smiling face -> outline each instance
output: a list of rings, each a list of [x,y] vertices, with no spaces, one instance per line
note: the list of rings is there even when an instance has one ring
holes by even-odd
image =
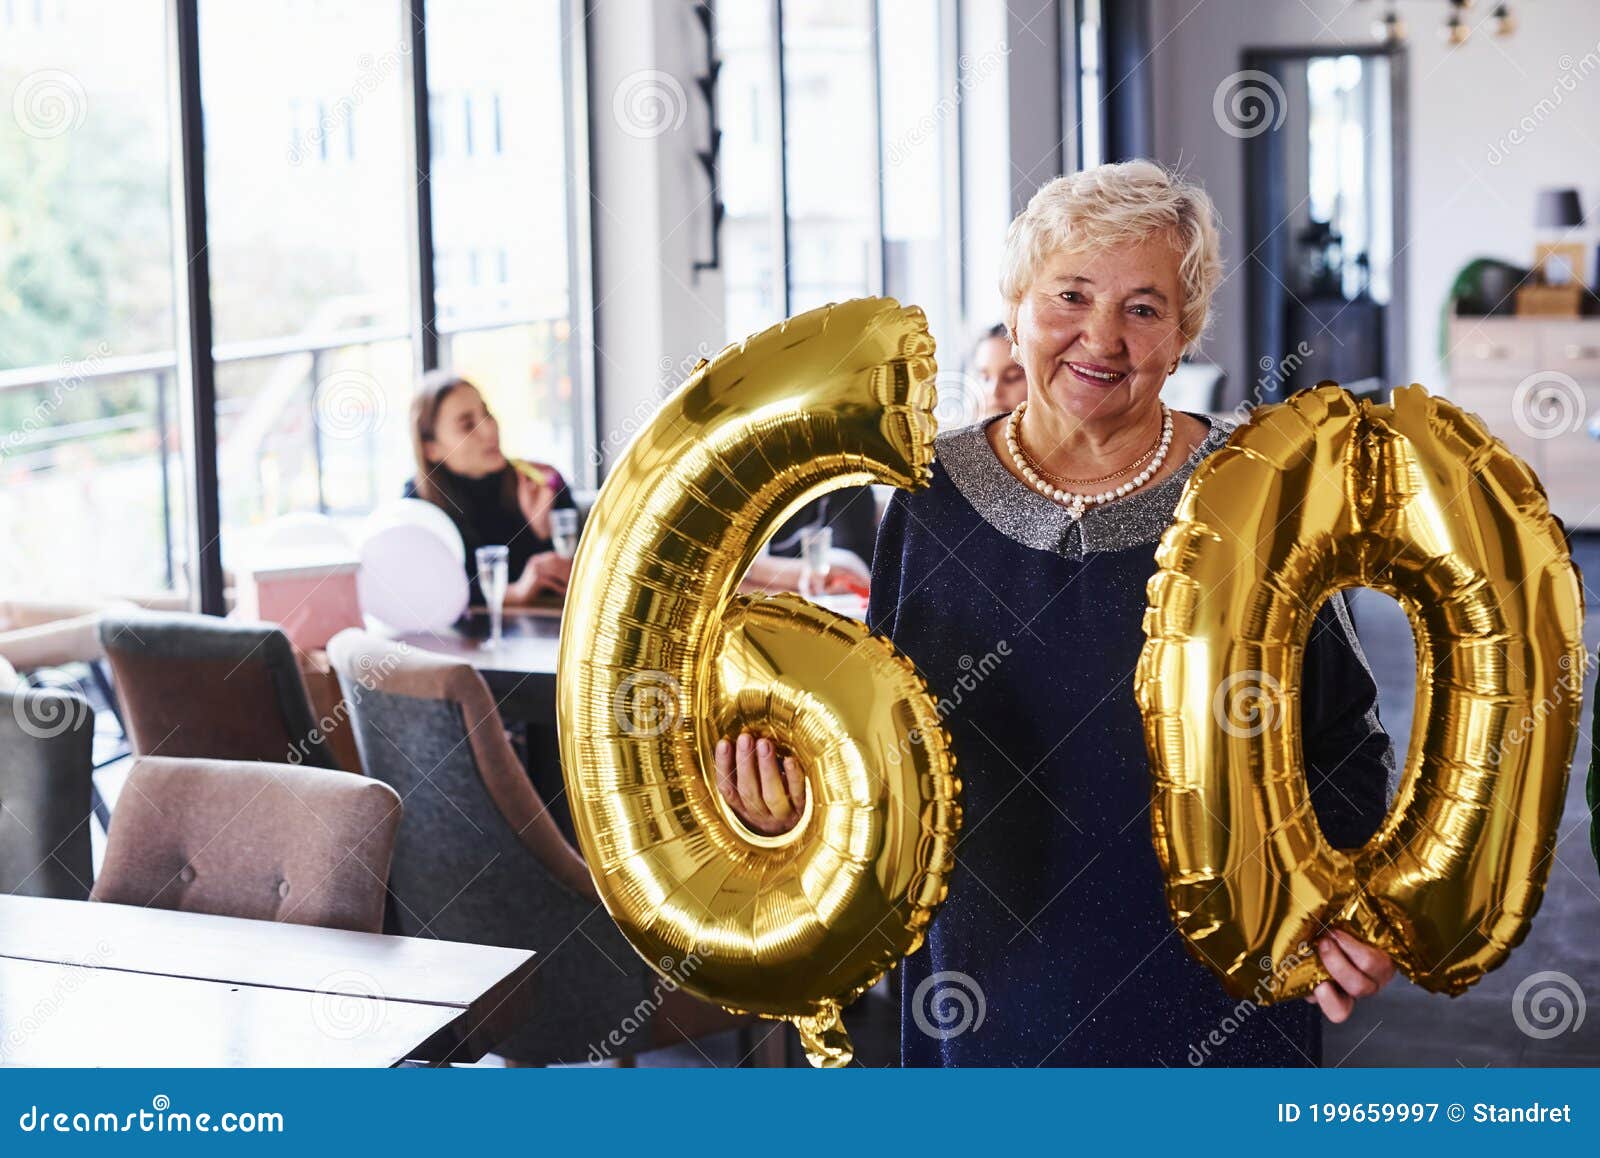
[[[1178,254],[1166,237],[1156,236],[1140,242],[1087,252],[1061,251],[1046,260],[1016,307],[1010,326],[1018,342],[1032,403],[1085,424],[1113,428],[1154,408],[1169,367],[1179,358],[1186,344],[1179,326],[1182,297]]]
[[[503,469],[507,461],[500,447],[498,424],[476,389],[468,384],[452,387],[439,403],[434,423],[433,438],[423,441],[423,449],[429,462],[466,477],[481,478]]]

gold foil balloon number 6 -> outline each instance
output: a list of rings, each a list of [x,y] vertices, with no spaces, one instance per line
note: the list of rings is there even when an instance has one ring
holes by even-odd
[[[1525,934],[1544,892],[1578,727],[1583,665],[1581,592],[1563,537],[1532,474],[1473,417],[1415,386],[1395,390],[1390,406],[1360,402],[1330,383],[1262,410],[1194,473],[1158,552],[1136,684],[1154,777],[1153,833],[1173,916],[1193,953],[1219,975],[1230,994],[1268,1002],[1303,995],[1328,976],[1305,946],[1334,923],[1389,952],[1406,975],[1426,989],[1458,993],[1503,961]],[[1416,724],[1399,792],[1378,832],[1359,851],[1330,848],[1312,810],[1302,763],[1299,688],[1305,644],[1315,611],[1330,593],[1363,585],[1394,595],[1409,614],[1417,644]]]
[[[673,961],[672,981],[729,1009],[795,1021],[814,1065],[845,1065],[852,1053],[839,1011],[918,945],[945,890],[960,817],[953,761],[934,700],[908,660],[862,625],[791,596],[751,600],[734,592],[765,538],[804,503],[829,489],[875,481],[908,488],[926,484],[932,469],[934,346],[920,310],[868,298],[800,315],[702,363],[631,444],[598,496],[574,563],[559,650],[559,731],[563,769],[579,841],[606,908],[646,962]],[[745,728],[765,734],[795,753],[807,778],[807,805],[796,829],[765,838],[742,826],[713,786],[714,743]]]

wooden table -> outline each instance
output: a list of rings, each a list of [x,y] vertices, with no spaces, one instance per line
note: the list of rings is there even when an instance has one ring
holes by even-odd
[[[417,632],[400,635],[395,638],[417,648],[459,659],[472,665],[483,676],[506,719],[542,726],[554,726],[556,717],[556,669],[561,620],[559,614],[508,611],[504,618],[501,646],[488,648],[488,614],[475,610],[457,626],[436,632]]]
[[[567,840],[577,843],[565,796],[556,729],[556,673],[561,621],[558,608],[507,609],[500,647],[487,648],[488,614],[476,608],[459,624],[439,632],[408,633],[394,637],[416,648],[459,659],[473,666],[484,678],[506,723],[526,726],[526,762],[530,779]],[[855,595],[819,597],[816,602],[840,614],[864,620],[867,601]]]
[[[407,1059],[437,1062],[477,1060],[527,1018],[532,1005],[534,953],[528,951],[98,903],[0,896],[0,1065],[45,1066],[358,1067],[391,1066]]]
[[[409,633],[395,637],[410,645],[467,662],[482,674],[506,719],[542,726],[554,726],[556,718],[556,673],[561,621],[558,607],[532,610],[508,609],[504,618],[502,643],[498,648],[487,648],[488,614],[475,608],[460,624],[442,631]],[[823,596],[814,601],[840,614],[864,620],[867,602],[858,596]]]

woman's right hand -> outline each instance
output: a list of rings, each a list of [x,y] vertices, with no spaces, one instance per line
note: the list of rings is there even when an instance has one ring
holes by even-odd
[[[556,500],[560,477],[553,469],[539,467],[540,480],[518,471],[517,476],[517,499],[519,507],[530,528],[542,539],[549,540],[551,536],[551,521],[550,514]]]
[[[725,738],[718,741],[715,754],[717,788],[728,805],[746,826],[762,835],[778,835],[793,829],[802,815],[806,789],[805,781],[795,757],[780,754],[769,739],[741,732],[734,743]]]

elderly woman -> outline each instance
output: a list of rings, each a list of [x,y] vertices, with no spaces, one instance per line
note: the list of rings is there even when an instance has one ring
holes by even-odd
[[[877,541],[869,621],[909,655],[934,689],[965,689],[947,718],[965,789],[965,818],[950,895],[932,924],[925,948],[905,962],[901,1057],[905,1065],[1317,1065],[1321,1058],[1321,1016],[1339,1022],[1394,975],[1388,956],[1336,929],[1315,945],[1330,978],[1306,1001],[1259,1008],[1228,997],[1215,977],[1190,955],[1168,912],[1148,814],[1152,781],[1132,682],[1155,547],[1195,466],[1225,443],[1232,424],[1164,407],[1161,384],[1203,332],[1222,268],[1212,205],[1204,192],[1146,161],[1083,170],[1045,185],[1010,226],[1001,283],[1015,357],[1027,374],[1027,400],[1009,413],[939,436],[932,486],[894,495]],[[1375,714],[1376,689],[1340,595],[1321,608],[1306,652],[1302,741],[1315,810],[1332,844],[1359,846],[1381,821],[1393,752]],[[746,735],[718,747],[719,788],[751,827],[768,833],[792,827],[804,789],[800,768],[767,740]],[[940,1029],[939,1005],[961,994],[982,1008],[958,1033]]]

